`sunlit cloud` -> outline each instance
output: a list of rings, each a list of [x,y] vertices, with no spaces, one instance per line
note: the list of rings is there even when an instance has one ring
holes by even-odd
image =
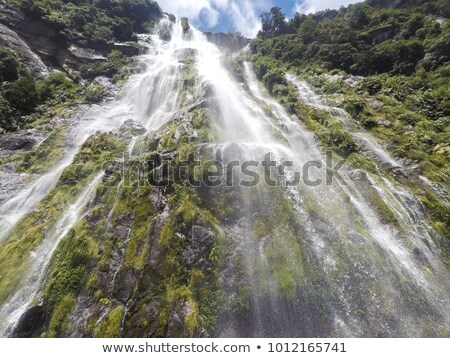
[[[295,4],[294,8],[294,12],[307,13],[311,13],[323,10],[330,9],[338,9],[342,6],[346,6],[355,3],[363,1],[361,0],[300,0]]]
[[[160,0],[160,4],[164,11],[174,14],[178,17],[188,17],[194,25],[198,26],[205,30],[206,29],[225,28],[231,31],[239,31],[245,36],[250,37],[254,37],[260,29],[261,25],[259,16],[263,11],[267,11],[273,6],[283,6],[284,9],[293,9],[292,13],[286,15],[290,16],[296,11],[307,13],[323,10],[329,8],[337,9],[343,5],[345,6],[357,2],[359,0],[252,0]]]
[[[211,29],[223,22],[228,23],[237,31],[241,32],[244,36],[251,37],[255,36],[260,28],[260,23],[259,14],[272,6],[272,0],[261,0],[256,2],[249,0],[166,0],[160,4],[164,11],[175,14],[180,17],[183,16],[188,17],[194,24],[202,22],[203,27],[207,27]]]

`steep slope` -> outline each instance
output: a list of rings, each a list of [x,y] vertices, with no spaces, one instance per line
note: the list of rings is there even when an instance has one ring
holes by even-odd
[[[398,155],[393,155],[362,122],[367,98],[342,97],[316,93],[309,83],[315,80],[316,88],[338,88],[347,79],[362,80],[339,73],[337,78],[299,70],[273,58],[271,44],[256,39],[250,52],[231,54],[220,50],[184,19],[175,22],[171,16],[163,16],[150,35],[139,35],[139,45],[147,49],[136,60],[140,70],[128,77],[123,87],[110,87],[118,93],[97,103],[78,106],[60,116],[50,115],[50,122],[42,124],[50,133],[29,144],[21,132],[3,137],[10,146],[20,136],[23,145],[5,153],[1,164],[5,186],[0,203],[0,335],[20,337],[447,337],[450,333],[450,284],[448,230],[448,206],[445,180],[420,175]],[[417,114],[424,123],[416,129],[428,128],[430,119]],[[246,42],[231,37],[230,45],[241,47]],[[387,95],[378,99],[384,108]],[[392,99],[389,105],[403,107]],[[93,83],[106,84],[98,78]]]
[[[54,108],[55,104],[71,105],[86,101],[92,102],[104,96],[106,89],[95,83],[89,88],[91,81],[98,76],[113,78],[116,82],[125,76],[123,66],[131,67],[130,57],[139,54],[141,48],[137,42],[136,32],[143,32],[152,28],[162,15],[159,5],[152,1],[119,1],[115,2],[105,1],[96,2],[86,1],[69,2],[41,0],[19,1],[9,1],[1,0],[0,5],[0,72],[10,74],[8,78],[0,78],[2,86],[0,92],[0,132],[12,131],[29,126],[41,116],[43,111]],[[62,71],[64,75],[60,73],[49,75],[52,70]],[[4,62],[6,58],[16,59],[9,62]]]
[[[330,120],[327,113],[298,106],[296,93],[283,74],[289,72],[296,74],[325,97],[323,102],[347,111],[357,122],[358,130],[368,131],[376,143],[381,143],[396,159],[395,167],[401,167],[411,174],[401,174],[411,179],[410,187],[421,199],[432,219],[431,224],[448,238],[450,220],[448,204],[449,189],[449,126],[450,102],[449,49],[450,29],[448,21],[428,15],[418,3],[431,4],[443,9],[448,2],[384,2],[368,1],[335,11],[327,11],[307,16],[298,14],[288,22],[276,7],[266,16],[262,31],[252,43],[252,59],[258,77],[272,93],[288,106],[290,111],[305,119],[306,123],[322,140],[325,145],[336,150],[353,161],[361,162],[360,155],[370,155],[370,144],[354,135],[354,128]],[[421,184],[410,176],[426,176],[430,186],[429,191],[416,190]]]

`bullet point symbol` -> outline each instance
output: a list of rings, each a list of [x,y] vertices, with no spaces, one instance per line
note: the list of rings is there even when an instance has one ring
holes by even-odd
[[[257,349],[261,349],[261,345],[260,347],[258,344]]]

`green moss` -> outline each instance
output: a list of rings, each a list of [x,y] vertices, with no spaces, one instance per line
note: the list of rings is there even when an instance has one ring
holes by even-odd
[[[84,280],[87,272],[87,266],[91,260],[97,256],[98,250],[98,245],[94,239],[90,237],[86,222],[82,221],[73,229],[67,235],[58,248],[51,262],[51,270],[45,292],[45,296],[50,304],[56,305],[67,295],[76,291]]]
[[[172,220],[168,220],[164,225],[161,231],[160,238],[160,244],[164,247],[169,246],[175,236],[174,221]]]
[[[442,235],[445,237],[449,237],[450,227],[450,205],[443,202],[437,198],[435,194],[427,187],[424,194],[420,195],[420,197],[432,219],[433,219],[432,224],[435,229]]]
[[[151,188],[141,188],[138,192],[133,195],[131,199],[132,201],[128,203],[128,209],[122,213],[133,212],[133,224],[128,243],[125,262],[139,269],[144,265],[148,247],[149,230],[155,214],[154,209],[149,198],[151,192]]]
[[[197,302],[194,299],[190,298],[192,299],[188,299],[189,306],[191,310],[185,317],[184,319],[184,323],[188,332],[189,336],[192,337],[196,331],[202,324],[202,320],[200,316],[199,310]]]
[[[9,235],[8,241],[0,247],[0,269],[2,273],[0,277],[0,303],[7,299],[10,293],[13,292],[27,268],[29,263],[28,258],[29,253],[37,247],[44,238],[47,232],[52,229],[58,219],[67,208],[68,203],[72,202],[78,193],[82,190],[85,180],[82,180],[68,191],[59,188],[55,188],[44,201],[40,203],[36,210],[20,222]]]
[[[46,335],[49,337],[57,337],[62,336],[68,331],[70,322],[69,321],[69,316],[75,304],[75,298],[74,294],[70,293],[65,296],[56,307],[53,311],[49,324],[48,332]]]
[[[193,223],[206,227],[210,227],[214,232],[219,232],[217,220],[208,211],[197,206],[199,199],[192,190],[184,190],[176,185],[176,191],[170,200],[172,209],[174,213],[170,219],[166,221],[161,230],[159,243],[161,247],[162,260],[159,272],[162,276],[158,283],[159,299],[161,306],[158,310],[158,315],[156,331],[156,336],[165,336],[169,320],[173,311],[179,312],[187,309],[186,314],[182,319],[182,326],[176,325],[171,328],[171,335],[179,337],[188,335],[193,337],[201,326],[202,327],[212,330],[215,324],[220,311],[221,297],[219,283],[219,272],[216,268],[220,265],[222,252],[220,242],[216,241],[212,246],[209,254],[202,264],[212,268],[203,271],[200,267],[186,267],[185,261],[181,256],[185,248],[189,243]]]
[[[278,230],[271,236],[269,241],[266,245],[266,250],[267,260],[274,277],[282,293],[291,299],[295,298],[298,288],[301,287],[303,272],[303,250],[300,244],[300,240],[293,234],[285,230],[282,229]]]
[[[102,304],[104,306],[109,306],[111,302],[110,301],[109,299],[104,297],[105,298],[101,298],[99,301],[101,305]]]
[[[375,205],[377,211],[381,217],[382,220],[387,223],[391,224],[398,225],[398,222],[393,212],[392,211],[375,189],[371,189],[370,192],[370,202]]]
[[[116,338],[120,336],[120,332],[122,324],[122,321],[125,310],[123,306],[118,306],[109,312],[108,316],[98,324],[94,331],[94,337],[99,338]]]
[[[196,209],[192,203],[190,197],[186,196],[183,201],[181,205],[176,212],[177,218],[181,223],[182,227],[187,227],[192,224],[192,223],[196,218],[198,214],[197,210]]]
[[[269,235],[273,229],[270,224],[268,224],[263,220],[258,220],[253,224],[253,228],[251,232],[251,237],[255,239],[257,239],[265,237]]]
[[[17,167],[17,171],[24,171],[30,173],[41,173],[46,171],[53,167],[62,156],[64,154],[65,146],[65,137],[67,133],[67,129],[65,125],[58,125],[46,139],[31,151],[25,153]]]
[[[307,129],[315,133],[324,145],[333,150],[341,156],[345,158],[354,153],[359,151],[359,147],[354,140],[348,130],[327,111],[317,109],[308,107],[298,106],[297,109],[297,116],[300,118],[305,118],[305,122]]]
[[[353,167],[356,168],[362,169],[368,172],[372,173],[376,173],[377,169],[376,168],[376,164],[371,160],[365,157],[358,153],[351,153],[347,158],[347,163]]]
[[[320,220],[324,222],[328,222],[328,214],[326,210],[322,207],[320,202],[318,201],[316,197],[313,196],[306,193],[304,195],[303,202],[303,206],[305,211],[311,216]]]
[[[94,335],[94,331],[98,320],[98,316],[95,314],[89,318],[88,323],[86,329],[86,336],[89,337],[93,337]]]

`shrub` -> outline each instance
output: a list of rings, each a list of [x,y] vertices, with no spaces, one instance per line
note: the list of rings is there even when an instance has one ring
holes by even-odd
[[[63,73],[58,71],[55,71],[43,80],[36,81],[36,87],[40,100],[44,102],[50,99],[53,99],[59,95],[57,94],[66,94],[72,92],[77,86],[72,80],[66,77]]]
[[[91,103],[98,103],[102,101],[108,94],[108,90],[103,86],[99,84],[93,83],[87,87],[85,96],[86,102]]]
[[[20,118],[20,113],[14,108],[10,104],[0,93],[0,135],[2,130],[11,131],[18,129],[20,126],[21,121]]]
[[[269,90],[272,94],[274,89],[275,85],[282,85],[286,84],[286,80],[284,74],[284,72],[280,69],[272,69],[266,73],[263,77],[262,80],[264,84]]]
[[[343,157],[348,157],[352,153],[358,151],[358,145],[354,141],[350,135],[350,134],[342,130],[337,130],[333,129],[325,135],[325,141],[336,150],[337,153]]]
[[[21,77],[15,82],[9,83],[5,86],[3,91],[3,95],[13,107],[24,114],[28,114],[32,112],[38,103],[39,99],[34,79],[30,75],[26,75]]]
[[[366,109],[366,105],[365,101],[360,98],[356,96],[347,96],[344,101],[344,109],[351,115],[356,118],[360,116],[365,110]]]
[[[428,70],[435,70],[441,65],[449,61],[450,61],[450,35],[448,31],[443,35],[436,40],[430,43],[426,47],[426,51],[427,55],[425,57],[423,62],[423,66]]]
[[[0,47],[0,82],[9,81],[14,81],[18,79],[19,75],[19,63],[17,59],[13,53],[7,49]]]
[[[378,93],[382,90],[383,86],[380,80],[372,78],[366,78],[362,81],[361,86],[361,88],[369,93],[369,95],[374,95]]]

